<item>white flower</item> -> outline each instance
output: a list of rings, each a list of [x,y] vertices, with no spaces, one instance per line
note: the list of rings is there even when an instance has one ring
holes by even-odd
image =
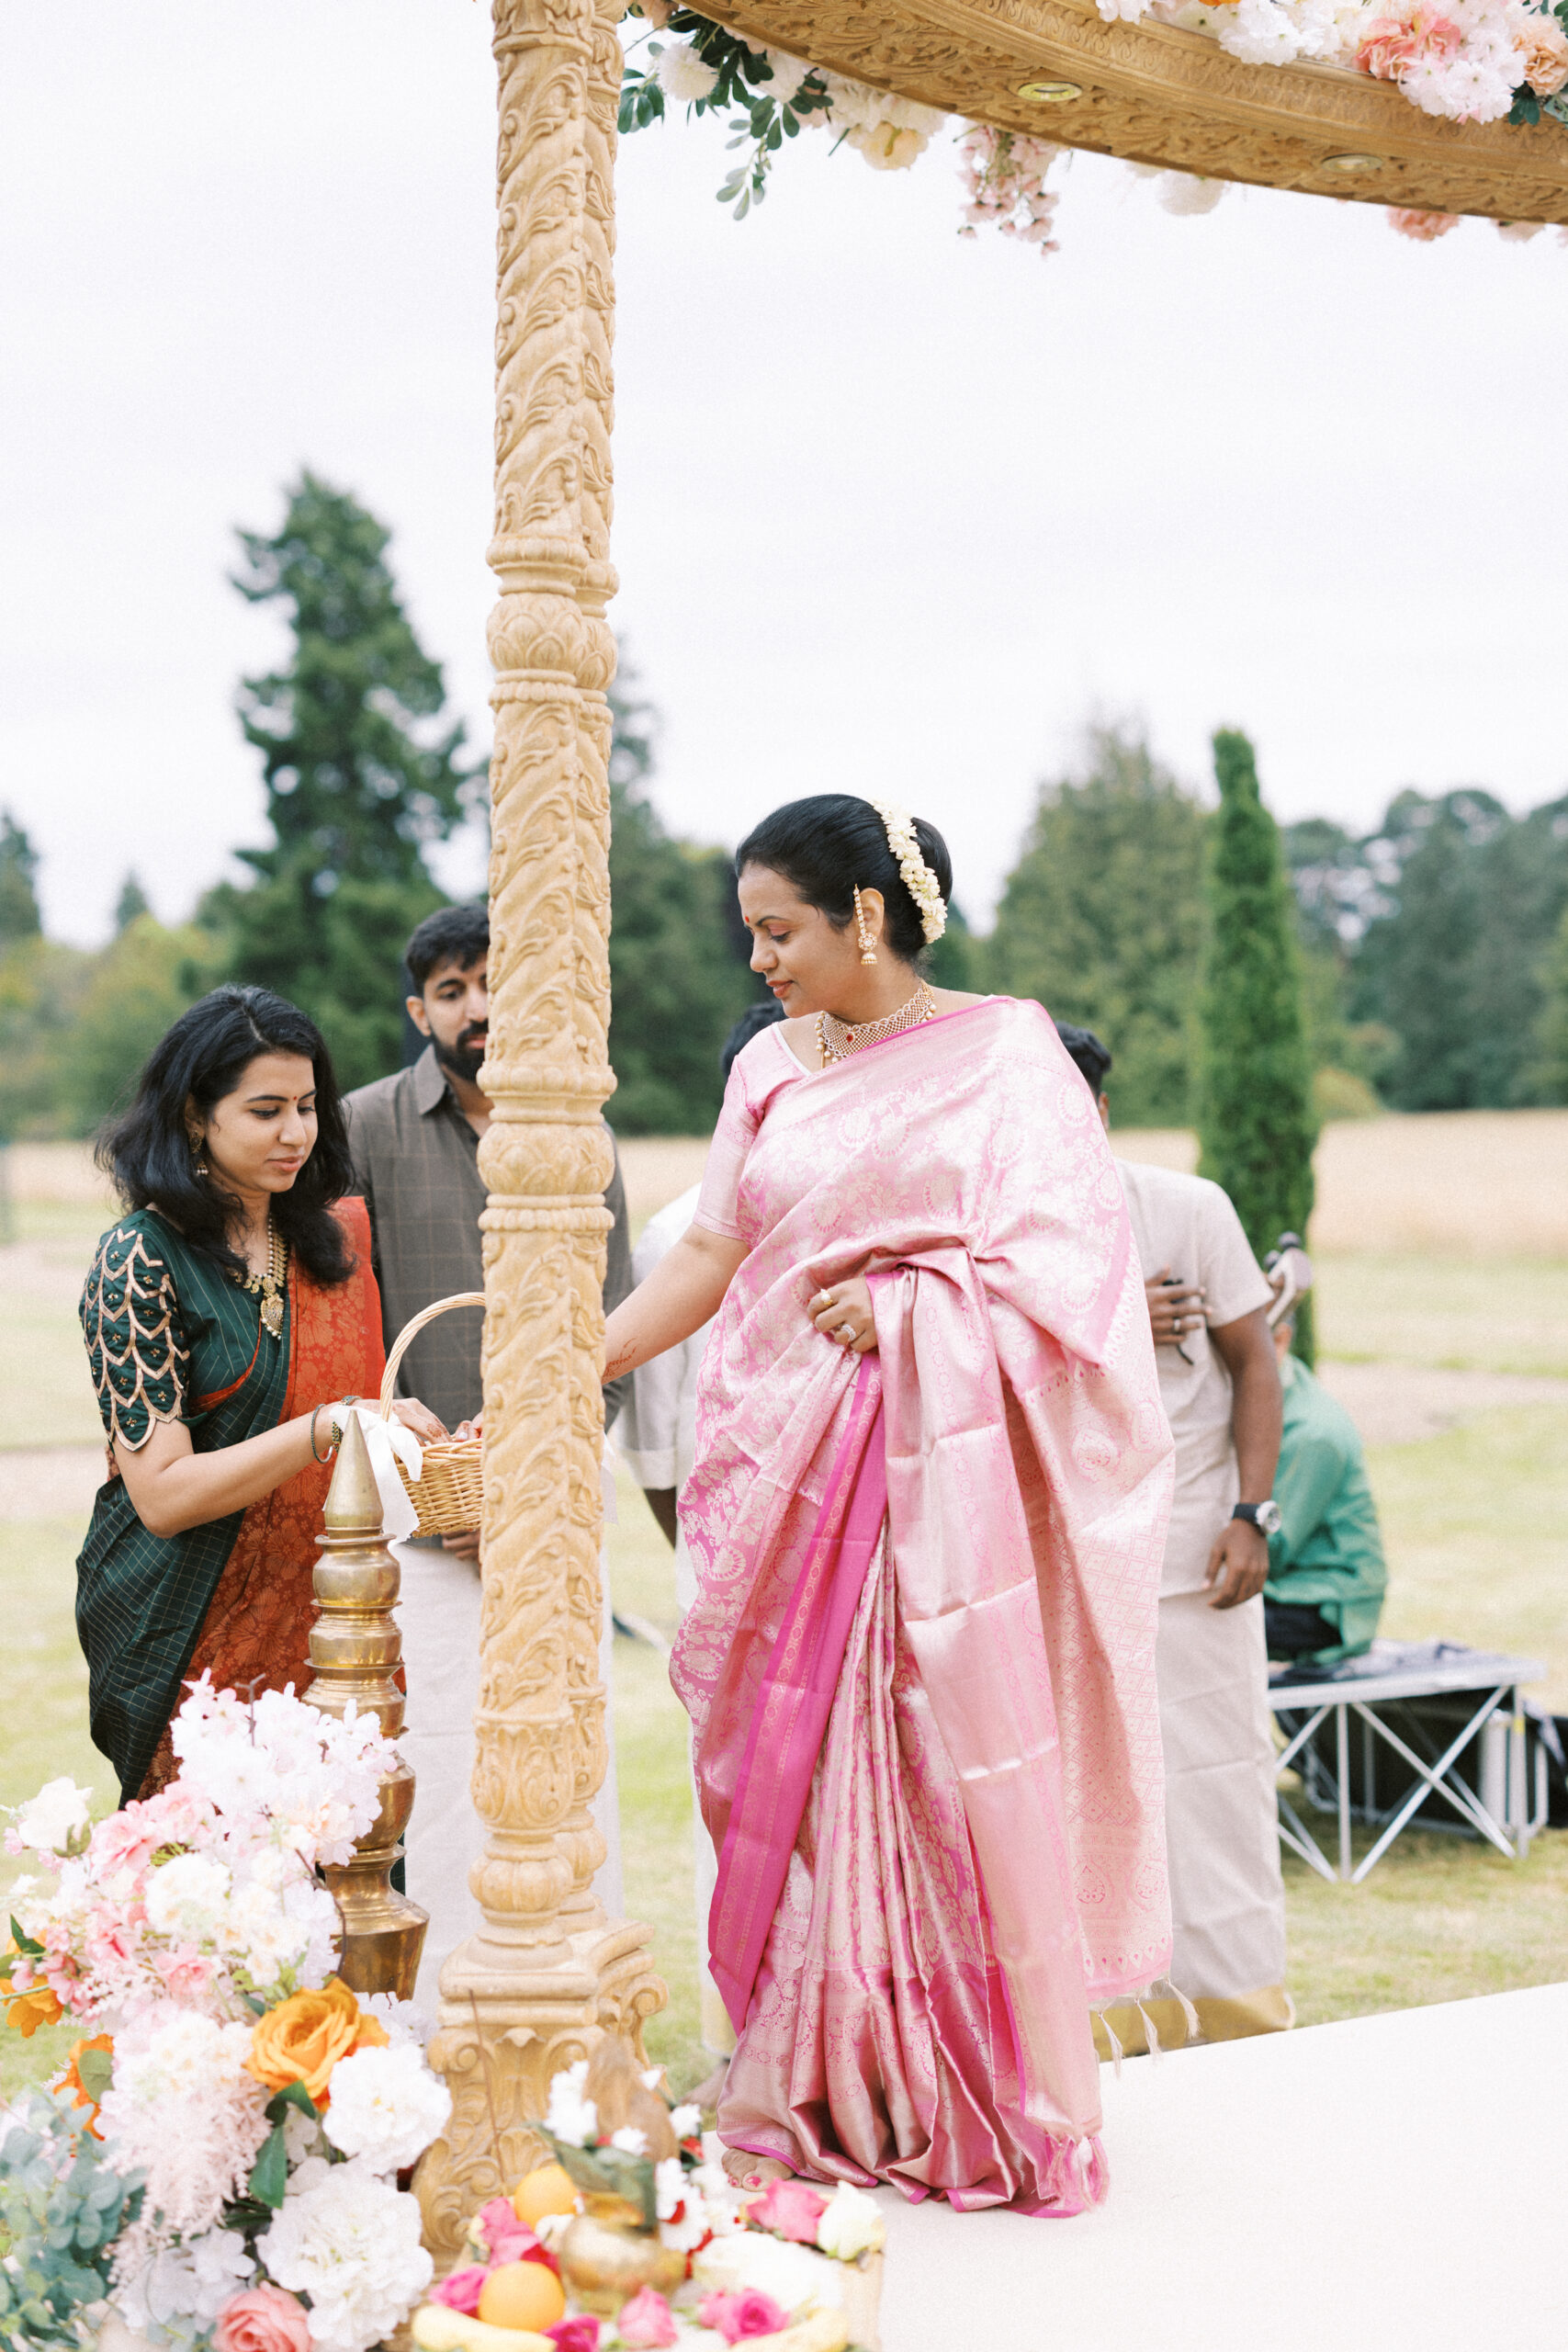
[[[693,2257],[692,2275],[705,2290],[734,2290],[751,2289],[770,2295],[795,2318],[812,2309],[833,2309],[842,2305],[843,2289],[838,2263],[812,2249],[754,2229],[743,2229],[731,2235],[716,2238]]]
[[[645,2155],[649,2150],[645,2133],[634,2127],[621,2127],[610,2134],[609,2145],[615,2150],[635,2157]]]
[[[657,52],[651,76],[671,100],[694,102],[710,96],[719,78],[716,70],[705,62],[689,42],[675,42],[663,47]]]
[[[588,2069],[588,2061],[582,2060],[551,2078],[545,2125],[554,2137],[575,2146],[588,2146],[595,2141],[598,2126],[596,2103],[581,2096]]]
[[[1228,184],[1224,180],[1202,177],[1177,171],[1160,173],[1156,181],[1156,191],[1163,209],[1175,215],[1196,215],[1209,212],[1217,205],[1226,191]]]
[[[764,87],[765,93],[782,104],[786,103],[796,95],[802,84],[814,70],[810,64],[800,59],[770,48],[765,52],[772,70],[772,79]]]
[[[155,2344],[190,2346],[206,2336],[223,2304],[255,2275],[241,2233],[219,2229],[189,2240],[180,2247],[150,2252],[135,2232],[120,2242],[123,2258],[117,2263],[116,2306],[129,2328]]]
[[[418,2046],[411,2042],[400,2047],[370,2048],[340,2060],[333,2071],[331,2101],[321,2124],[329,2139],[345,2155],[363,2158],[378,2171],[389,2174],[412,2165],[443,2130],[451,2113],[451,2095],[427,2066]]]
[[[897,169],[910,165],[946,119],[941,111],[859,82],[821,70],[818,76],[831,98],[830,116],[817,111],[804,119],[811,125],[824,125],[837,130],[877,169]]]
[[[250,2024],[222,2022],[188,2008],[162,2004],[117,2037],[113,2082],[103,2097],[100,2118],[107,2158],[119,2171],[145,2173],[144,2220],[160,2234],[177,2233],[188,2239],[214,2226],[227,2199],[241,2193],[269,2129],[265,2113],[267,2092],[245,2069],[253,2035]]]
[[[401,2001],[391,1992],[359,1997],[361,2012],[375,2017],[387,2032],[393,2047],[411,2042],[422,2050],[426,2050],[436,2030],[436,2021],[429,2013],[417,2007],[412,2001]]]
[[[655,2167],[656,2207],[658,2219],[661,2222],[671,2220],[678,2208],[687,2199],[687,2181],[685,2169],[678,2155],[659,2162]]]
[[[694,2104],[683,2103],[673,2108],[671,2114],[671,2124],[678,2141],[684,2141],[700,2133],[702,2127],[702,2109]]]
[[[48,1782],[34,1798],[16,1810],[15,1835],[20,1845],[42,1852],[67,1853],[74,1840],[79,1839],[89,1828],[90,1791],[80,1789],[68,1775]]]
[[[1146,12],[1148,0],[1098,0],[1099,13],[1105,22],[1113,22],[1122,19],[1131,22],[1138,21]]]
[[[897,804],[868,795],[867,801],[883,821],[889,847],[899,865],[901,876],[920,914],[924,939],[930,944],[943,935],[947,919],[946,907],[932,870],[925,864],[910,814]]]
[[[1218,34],[1220,45],[1242,62],[1282,65],[1291,62],[1302,52],[1302,36],[1288,11],[1271,0],[1237,0],[1237,6],[1224,9]]]
[[[886,2242],[886,2226],[881,2213],[872,2197],[848,2183],[839,2183],[818,2224],[817,2245],[824,2253],[842,2261],[852,2261],[864,2252],[879,2250]]]
[[[432,2258],[420,2243],[421,2217],[417,2200],[378,2177],[363,2158],[336,2165],[310,2157],[291,2179],[283,2207],[257,2245],[257,2254],[270,2277],[282,2286],[309,2296],[311,2339],[321,2352],[363,2352],[392,2334],[428,2285],[434,2272]]]
[[[144,1900],[147,1920],[153,1932],[174,1939],[211,1939],[223,1923],[232,1884],[230,1871],[222,1863],[198,1852],[177,1855],[151,1873]]]

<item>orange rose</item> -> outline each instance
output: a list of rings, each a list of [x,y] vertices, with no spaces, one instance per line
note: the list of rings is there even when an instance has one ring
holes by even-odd
[[[27,1991],[15,1991],[10,1976],[0,1976],[0,2000],[5,2002],[6,2024],[29,2040],[39,2026],[55,2024],[63,2013],[62,2007],[53,1990],[45,1983],[39,1983]],[[8,1938],[3,1959],[9,1961],[21,1957],[14,1938]]]
[[[90,2111],[86,2120],[86,2129],[93,2137],[101,2140],[103,2135],[98,2129],[99,2102],[83,2082],[78,2064],[85,2052],[100,2052],[112,2056],[115,2041],[107,2033],[79,2040],[72,2045],[68,2066],[57,2087],[73,2092],[75,2107],[86,2107]]]
[[[335,1975],[320,1991],[302,1991],[290,1996],[256,2021],[246,2067],[265,2087],[276,2092],[299,2080],[319,2109],[328,2106],[330,2076],[338,2061],[362,2049],[387,2045],[388,2034],[374,2018],[361,2014],[353,1992]]]

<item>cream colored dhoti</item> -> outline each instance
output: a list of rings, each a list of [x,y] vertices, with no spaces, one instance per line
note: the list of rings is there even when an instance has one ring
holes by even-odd
[[[485,1825],[475,1810],[471,1791],[475,1755],[474,1718],[479,1694],[481,1591],[479,1564],[426,1543],[399,1543],[392,1547],[402,1569],[399,1611],[408,1690],[406,1728],[400,1746],[416,1778],[414,1806],[406,1842],[405,1869],[408,1895],[430,1914],[414,1998],[431,2016],[436,2014],[441,1967],[459,1943],[485,1927],[483,1913],[469,1886],[469,1871],[484,1851]],[[593,1889],[612,1920],[624,1915],[613,1709],[608,1702],[612,1683],[613,1633],[607,1566],[602,1561],[604,1611],[600,1665],[605,1693],[606,1775],[591,1810],[607,1847]]]

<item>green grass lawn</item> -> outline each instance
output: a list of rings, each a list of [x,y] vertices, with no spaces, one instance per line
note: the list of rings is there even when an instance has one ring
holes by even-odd
[[[1349,1361],[1393,1361],[1451,1368],[1568,1376],[1568,1264],[1549,1261],[1314,1255],[1318,1346],[1325,1355]]]

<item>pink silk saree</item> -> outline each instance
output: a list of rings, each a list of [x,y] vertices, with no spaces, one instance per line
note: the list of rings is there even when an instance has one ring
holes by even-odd
[[[701,1808],[721,1861],[709,1927],[713,1971],[739,2034],[718,2120],[722,2140],[815,2177],[891,2181],[909,2194],[1063,2215],[1105,2194],[1089,2004],[1136,1992],[1165,1973],[1170,1950],[1153,1644],[1171,1466],[1142,1283],[1121,1188],[1090,1098],[1040,1006],[994,998],[810,1074],[771,1028],[736,1061],[696,1219],[749,1244],[705,1351],[699,1391],[696,1464],[679,1506],[700,1589],[676,1644],[671,1678],[692,1718]],[[823,1284],[864,1269],[872,1283],[879,1351],[857,1361],[814,1329],[806,1306]]]

